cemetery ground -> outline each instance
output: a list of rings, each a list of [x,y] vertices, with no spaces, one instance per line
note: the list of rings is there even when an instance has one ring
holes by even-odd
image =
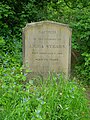
[[[11,0],[1,0],[0,3],[0,120],[90,120],[90,104],[89,106],[90,100],[90,65],[90,0],[21,0],[23,1],[18,0],[14,0],[14,2]],[[67,80],[60,74],[49,75],[47,79],[44,79],[41,77],[30,79],[27,83],[26,76],[29,71],[27,70],[23,75],[22,58],[22,28],[24,28],[27,23],[37,22],[40,21],[48,20],[57,22],[70,25],[69,26],[72,30],[72,41],[70,36],[68,40],[65,33],[69,33],[68,32],[64,32],[58,28],[58,31],[52,31],[51,27],[47,25],[50,29],[49,34],[51,30],[52,36],[45,37],[48,31],[40,31],[39,34],[43,33],[43,35],[38,36],[36,29],[35,34],[33,34],[31,31],[32,39],[28,33],[27,41],[29,40],[35,43],[30,46],[29,42],[27,42],[27,46],[29,46],[29,51],[27,49],[26,53],[26,57],[31,55],[35,55],[36,61],[40,62],[40,60],[46,61],[47,66],[45,71],[48,71],[48,66],[47,61],[49,61],[49,64],[53,70],[52,64],[56,63],[57,66],[60,60],[61,60],[61,65],[66,65],[68,69],[70,65],[71,60],[68,58],[68,53],[72,51],[74,58],[71,62],[74,62],[75,68],[75,74],[71,79]],[[46,52],[45,47],[52,51],[49,52],[47,51],[49,57],[44,59],[37,58],[38,54],[43,58],[44,54],[41,54]],[[39,44],[42,39],[42,47],[40,44],[36,45],[35,46],[36,39]],[[53,58],[55,54],[55,59],[50,58],[50,53]],[[39,46],[41,48],[39,52],[37,52]],[[67,61],[69,64],[63,64]],[[53,52],[54,49],[56,49],[56,52]],[[61,58],[57,56],[62,56],[62,61]],[[70,68],[66,73],[69,73]],[[31,50],[34,48],[35,52]],[[58,49],[59,48],[62,50],[58,51]],[[67,44],[71,42],[73,44]],[[70,45],[72,47],[68,49]],[[59,65],[58,68],[62,68]],[[66,41],[61,41],[61,39],[64,40]],[[48,37],[48,42],[46,41]],[[27,55],[27,50],[29,54]],[[63,57],[63,52],[65,56]],[[30,66],[33,68],[35,66]],[[40,63],[38,67],[39,69]],[[43,36],[44,34],[44,40]],[[33,64],[33,59],[32,62]]]
[[[44,79],[39,76],[30,80],[28,81],[30,82],[26,82],[26,76],[28,72],[27,70],[25,74],[23,74],[22,69],[19,64],[15,64],[15,65],[11,67],[5,68],[2,66],[0,70],[0,95],[0,119],[3,120],[88,120],[90,119],[89,112],[88,102],[85,92],[86,94],[86,90],[85,86],[75,80],[75,78],[74,78],[71,80],[67,80],[60,74],[53,74],[52,76],[49,74],[47,79]]]

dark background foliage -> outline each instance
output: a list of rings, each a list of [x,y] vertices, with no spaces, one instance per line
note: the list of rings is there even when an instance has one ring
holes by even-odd
[[[8,0],[1,0],[0,3],[0,50],[1,48],[0,55],[0,66],[4,66],[4,68],[6,68],[12,66],[16,64],[18,65],[18,64],[22,65],[22,29],[26,24],[27,23],[39,21],[44,20],[51,20],[67,24],[71,27],[73,31],[72,40],[72,49],[73,61],[75,61],[74,65],[75,67],[74,71],[76,76],[80,79],[89,83],[90,83],[90,1],[88,0],[63,0],[12,0],[14,1]],[[76,62],[77,64],[77,65],[75,64]]]

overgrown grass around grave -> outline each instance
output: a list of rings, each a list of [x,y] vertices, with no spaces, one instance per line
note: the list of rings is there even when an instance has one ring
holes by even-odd
[[[62,75],[58,75],[54,74],[51,76],[49,75],[47,79],[48,80],[41,81],[43,80],[39,77],[36,79],[31,80],[27,83],[26,84],[22,83],[26,80],[26,78],[22,73],[22,69],[19,67],[8,68],[6,69],[2,67],[0,70],[1,77],[0,80],[0,120],[89,120],[89,118],[87,100],[84,93],[85,89],[86,88],[81,87],[78,83],[73,80],[69,81],[64,79]],[[36,82],[37,80],[37,84],[34,84],[34,80]]]

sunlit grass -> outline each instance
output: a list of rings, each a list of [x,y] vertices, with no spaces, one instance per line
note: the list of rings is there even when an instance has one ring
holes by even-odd
[[[47,79],[42,80],[42,78],[40,77],[35,78],[26,83],[22,84],[24,83],[22,82],[26,80],[26,78],[22,73],[21,69],[18,68],[20,67],[15,67],[17,68],[12,68],[14,69],[10,71],[10,68],[4,69],[3,68],[0,72],[2,77],[1,76],[0,83],[0,108],[0,114],[1,120],[89,120],[89,117],[87,100],[84,93],[85,92],[85,88],[84,88],[74,80],[66,80],[61,74],[57,74],[49,75]],[[3,72],[4,70],[4,74]]]

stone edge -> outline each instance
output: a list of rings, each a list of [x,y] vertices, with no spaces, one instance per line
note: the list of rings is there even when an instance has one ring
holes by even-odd
[[[47,21],[49,20],[45,21],[35,22],[27,23],[26,25],[23,29],[22,27],[23,31],[28,27],[30,26],[41,25],[44,23],[50,24],[54,24],[66,27],[72,32],[72,30],[69,26],[69,25],[57,22],[51,21]]]

